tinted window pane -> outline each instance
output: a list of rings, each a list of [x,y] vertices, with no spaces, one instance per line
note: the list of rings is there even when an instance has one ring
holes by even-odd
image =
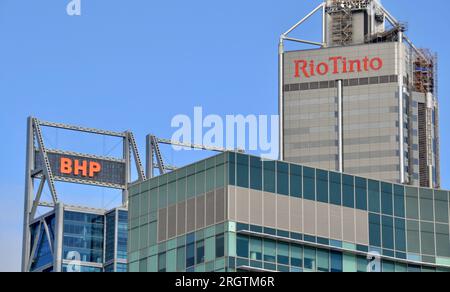
[[[315,200],[315,170],[311,168],[304,167],[303,172],[304,193],[304,198],[310,200]]]
[[[421,241],[422,253],[426,255],[429,255],[434,256],[435,254],[435,243],[434,228],[434,224],[430,223],[426,223],[422,222],[421,225]]]
[[[269,262],[275,262],[276,260],[276,242],[272,240],[264,239],[264,261]]]
[[[351,208],[355,208],[355,203],[354,184],[354,178],[353,176],[343,175],[343,206]]]
[[[254,189],[255,190],[262,190],[262,162],[260,158],[254,157],[250,157],[250,188]]]
[[[295,267],[302,267],[303,265],[303,251],[302,247],[293,245],[291,247],[291,265]]]
[[[415,188],[406,187],[406,214],[407,218],[412,219],[419,219],[419,205],[418,194],[418,190],[419,189]]]
[[[406,224],[405,220],[401,219],[395,219],[395,247],[397,251],[406,251]]]
[[[205,260],[205,247],[204,240],[203,240],[196,242],[196,263],[199,264],[203,263]]]
[[[449,230],[449,225],[440,224],[436,224],[436,244],[437,250],[436,250],[438,258],[439,257],[450,257],[450,251]]]
[[[419,254],[420,252],[420,227],[418,222],[416,221],[408,220],[407,223],[407,249],[409,253],[414,253]]]
[[[355,178],[356,192],[356,208],[360,210],[367,210],[367,180],[365,179],[359,178]]]
[[[264,191],[268,192],[275,193],[275,162],[271,161],[265,161],[263,162],[264,170]]]
[[[434,221],[434,216],[433,207],[434,209],[433,200],[433,191],[429,189],[420,189],[420,216],[421,220],[432,221]]]
[[[386,215],[393,215],[393,203],[392,184],[382,183],[381,186],[382,193],[381,195],[381,199],[382,213]]]
[[[449,207],[448,198],[448,193],[444,191],[435,191],[435,213],[436,211],[435,217],[437,222],[445,223],[449,223],[449,213],[448,215],[449,210],[448,205]]]
[[[294,165],[290,165],[290,195],[294,197],[301,198],[302,196],[302,168],[299,166]]]
[[[237,238],[237,256],[239,257],[248,258],[249,256],[249,240],[248,236],[240,235],[238,235]]]
[[[333,251],[330,253],[331,259],[331,272],[342,272],[343,270],[343,258],[342,253]]]
[[[192,242],[192,244],[188,244],[186,248],[186,267],[191,267],[195,265],[195,246]]]
[[[380,221],[381,219],[379,215],[373,214],[371,214],[373,213],[369,214],[369,233],[370,245],[372,246],[381,247],[381,225]]]
[[[245,188],[249,188],[249,157],[246,155],[241,154],[237,154],[237,186]]]
[[[289,265],[289,244],[280,242],[278,242],[277,245],[277,260],[278,264]]]
[[[258,238],[251,238],[250,241],[250,258],[251,260],[255,260],[262,261],[262,243],[263,243],[262,239]]]
[[[383,216],[382,219],[382,230],[383,248],[393,250],[394,248],[394,234],[393,217]]]
[[[330,256],[328,251],[319,249],[317,252],[317,270],[320,272],[329,272],[330,270]]]
[[[224,247],[225,245],[224,234],[221,234],[216,236],[216,241],[215,245],[216,249],[216,258],[220,258],[224,256],[225,249]]]
[[[405,203],[404,188],[403,186],[395,185],[394,186],[394,215],[398,217],[405,217]]]
[[[333,204],[338,205],[342,205],[342,198],[341,189],[342,185],[341,182],[341,176],[340,174],[331,172],[330,175],[330,203]]]
[[[289,165],[285,163],[279,162],[277,162],[277,193],[280,194],[285,195],[289,195],[289,176],[288,178]]]
[[[317,178],[316,182],[317,192],[317,201],[321,202],[328,203],[328,172],[320,170],[317,170]]]
[[[316,271],[316,250],[313,248],[305,247],[304,250],[304,268],[311,271]]]
[[[369,206],[369,211],[371,212],[380,213],[380,189],[379,182],[369,180],[368,185]]]
[[[235,161],[236,161],[235,155],[237,155],[234,153],[229,153],[228,160],[229,160],[228,167],[229,173],[228,178],[230,186],[231,185],[235,185],[235,178],[236,180],[235,173],[235,169],[236,165]]]

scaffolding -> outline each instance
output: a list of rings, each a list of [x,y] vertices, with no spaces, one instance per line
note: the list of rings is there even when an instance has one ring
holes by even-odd
[[[435,63],[436,65],[436,55],[433,55],[429,50],[425,49],[420,49],[421,54],[416,57],[414,63],[414,87],[416,91],[424,94],[431,93],[435,96],[436,94],[435,80],[436,76]]]

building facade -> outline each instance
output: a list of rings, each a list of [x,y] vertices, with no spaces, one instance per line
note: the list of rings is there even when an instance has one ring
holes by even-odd
[[[282,70],[283,144],[283,160],[331,170],[337,170],[372,178],[417,186],[436,188],[440,187],[439,137],[437,79],[437,58],[427,51],[418,49],[404,36],[405,27],[399,23],[376,0],[330,0],[324,3],[324,42],[319,49],[283,52]],[[388,27],[388,20],[395,24]]]
[[[261,160],[257,157],[232,152],[222,154],[130,187],[129,272],[151,272],[270,271],[343,271],[347,272],[368,271],[450,271],[449,202],[449,192],[401,185],[278,161]]]
[[[121,208],[108,211],[77,207],[61,206],[37,219],[31,224],[32,242],[32,253],[29,272],[53,272],[57,271],[68,272],[127,272],[127,242],[128,210]],[[61,254],[57,255],[57,250],[61,250]],[[62,221],[56,220],[57,216]],[[64,222],[58,225],[57,222]]]

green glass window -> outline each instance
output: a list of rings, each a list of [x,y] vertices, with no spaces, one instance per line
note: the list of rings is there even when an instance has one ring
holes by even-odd
[[[220,164],[215,168],[216,172],[216,188],[220,188],[225,186],[225,166],[224,164]]]
[[[158,255],[158,272],[166,272],[166,253],[162,253]]]
[[[291,245],[291,266],[297,267],[301,268],[303,265],[303,248],[299,246],[293,245]]]
[[[302,196],[302,167],[300,166],[294,165],[290,165],[290,194],[292,197],[301,198]]]
[[[277,245],[277,260],[278,264],[287,265],[289,265],[289,244],[281,242],[278,242]]]
[[[434,224],[431,223],[421,222],[421,240],[422,254],[434,256],[435,254],[435,241]]]
[[[241,154],[237,154],[237,186],[245,188],[249,188],[249,157],[246,155]]]
[[[150,213],[153,213],[157,211],[159,207],[158,202],[158,189],[152,189],[150,192]]]
[[[177,271],[181,272],[185,271],[185,247],[183,246],[184,247],[179,247],[177,250]]]
[[[388,216],[382,216],[382,234],[383,248],[393,250],[394,248],[394,227],[393,218]]]
[[[231,152],[228,155],[228,181],[229,185],[236,185],[236,169],[235,171],[236,165],[236,154]]]
[[[398,185],[394,185],[394,215],[398,217],[405,217],[405,191],[403,186]]]
[[[434,206],[433,201],[433,191],[429,189],[420,189],[419,193],[420,197],[420,216],[421,220],[430,221],[434,221],[434,214],[433,210]]]
[[[450,251],[449,230],[449,225],[441,224],[436,224],[436,252],[438,257],[445,257],[450,258]]]
[[[205,261],[205,244],[204,240],[201,240],[196,242],[196,263],[199,264],[204,263]]]
[[[237,237],[237,255],[238,257],[247,258],[249,257],[249,237],[247,236],[238,234]]]
[[[407,187],[405,188],[406,192],[406,215],[408,219],[414,219],[418,220],[419,218],[419,208],[418,189],[416,188]]]
[[[405,264],[400,263],[396,263],[395,266],[395,272],[398,273],[406,273],[407,271],[407,265]]]
[[[373,246],[377,247],[381,247],[381,230],[380,226],[381,226],[380,220],[380,216],[372,213],[370,213],[369,216],[369,237],[370,245]]]
[[[328,186],[329,185],[328,178],[328,173],[327,171],[317,170],[317,178],[316,182],[317,196],[317,201],[325,203],[329,203]]]
[[[189,268],[194,266],[195,264],[195,244],[193,243],[191,243],[186,246],[186,267]]]
[[[158,198],[159,203],[159,207],[160,209],[168,207],[167,206],[168,202],[167,189],[167,185],[164,185],[159,188],[159,200]]]
[[[195,174],[191,175],[190,174],[187,178],[187,199],[189,199],[196,196],[195,188],[195,182],[196,184],[195,178]]]
[[[356,258],[357,264],[357,272],[362,273],[363,273],[367,272],[368,262],[367,258],[362,256],[357,256],[357,260]]]
[[[437,222],[445,223],[448,224],[449,222],[449,212],[448,193],[445,191],[437,191],[436,189],[435,194],[435,218]]]
[[[342,272],[343,270],[343,256],[341,252],[332,251],[330,252],[331,266],[331,272]]]
[[[277,193],[280,194],[288,196],[289,194],[289,165],[285,163],[281,162],[277,162]]]
[[[197,195],[201,195],[205,194],[206,190],[206,172],[204,171],[200,171],[196,173],[195,177],[196,183],[196,187],[195,194]]]
[[[419,254],[420,252],[420,226],[418,221],[408,220],[407,223],[407,247],[408,253],[414,253]]]
[[[305,167],[303,169],[303,178],[304,190],[303,194],[305,199],[314,201],[316,199],[315,192],[315,170],[311,168]]]
[[[312,271],[316,271],[316,250],[315,248],[305,247],[304,250],[304,268],[307,270]]]
[[[264,261],[274,263],[276,260],[276,242],[272,240],[266,239],[264,239]]]
[[[262,261],[262,243],[263,243],[262,239],[258,238],[251,238],[250,241],[250,258],[251,260],[255,260]]]
[[[169,183],[168,188],[168,204],[169,206],[175,204],[177,199],[177,194],[176,190],[177,186],[176,185],[176,181],[172,181],[174,182]]]
[[[216,250],[216,258],[220,258],[224,256],[225,254],[225,238],[224,234],[220,234],[216,236],[215,248]]]
[[[262,162],[260,158],[256,157],[250,157],[250,188],[256,190],[262,190]]]
[[[342,176],[343,184],[343,206],[350,208],[355,208],[355,199],[354,188],[355,190],[354,181],[354,176],[344,175]]]
[[[396,218],[395,221],[395,248],[397,251],[401,251],[406,252],[406,221],[403,219]]]
[[[275,162],[273,161],[265,161],[263,162],[264,174],[264,191],[272,193],[275,193],[276,188],[275,187],[276,182],[275,175]]]
[[[186,200],[186,178],[184,177],[177,181],[177,200],[178,202],[182,202],[182,201]]]
[[[206,170],[206,192],[209,192],[215,189],[215,168],[210,168]]]
[[[371,180],[369,180],[368,182],[368,186],[369,206],[369,211],[371,212],[380,213],[380,186],[379,182]]]
[[[344,253],[343,256],[343,272],[350,272],[352,273],[357,272],[357,263],[356,256],[352,254],[348,254]]]
[[[381,183],[381,201],[382,213],[385,215],[393,215],[393,199],[392,188],[393,188],[392,184],[385,183]]]
[[[336,205],[342,205],[342,193],[341,189],[342,189],[341,179],[341,175],[337,173],[331,172],[330,173],[330,203]]]
[[[384,260],[382,262],[382,272],[391,273],[395,272],[395,263],[390,261]]]
[[[357,209],[366,211],[367,209],[367,180],[362,178],[355,178],[355,182],[356,202],[356,207]]]
[[[329,252],[325,250],[319,250],[321,249],[317,250],[317,270],[320,272],[329,272],[330,268],[330,259]]]

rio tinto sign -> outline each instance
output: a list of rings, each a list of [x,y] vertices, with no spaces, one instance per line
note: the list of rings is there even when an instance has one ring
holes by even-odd
[[[310,78],[316,76],[336,75],[350,73],[373,72],[381,70],[384,64],[383,60],[379,57],[375,57],[371,58],[367,56],[361,59],[351,59],[341,56],[334,56],[323,62],[317,62],[313,60],[307,60],[301,59],[293,61],[295,69],[294,76],[296,78]]]

